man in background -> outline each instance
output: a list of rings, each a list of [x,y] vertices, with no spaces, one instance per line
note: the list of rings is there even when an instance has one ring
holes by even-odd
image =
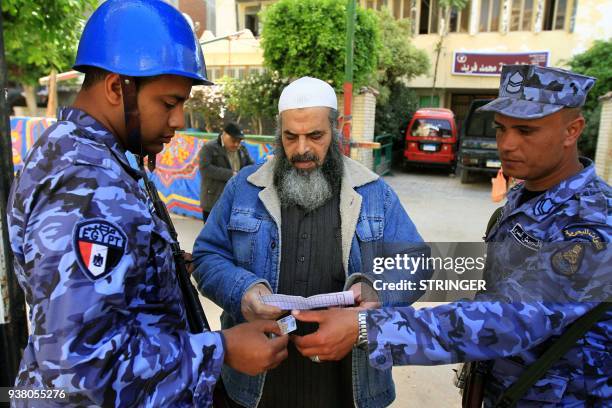
[[[228,180],[244,167],[253,164],[253,160],[250,156],[246,148],[241,144],[244,138],[244,134],[238,124],[230,121],[224,128],[217,138],[206,143],[202,148],[199,155],[200,163],[201,184],[200,203],[203,214],[203,220],[206,221],[210,212],[221,194]]]

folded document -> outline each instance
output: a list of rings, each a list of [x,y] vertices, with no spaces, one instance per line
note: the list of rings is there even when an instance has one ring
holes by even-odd
[[[346,291],[342,292],[339,292],[315,295],[306,298],[299,296],[295,296],[279,294],[266,295],[261,297],[262,302],[268,305],[275,306],[283,310],[307,310],[319,308],[346,306],[350,306],[354,305],[354,295],[352,291]]]

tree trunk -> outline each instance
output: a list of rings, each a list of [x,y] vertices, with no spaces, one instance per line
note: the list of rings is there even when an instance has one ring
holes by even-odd
[[[33,117],[37,115],[37,109],[36,98],[35,87],[32,85],[22,84],[24,91],[27,106],[29,115]]]
[[[57,107],[58,103],[57,90],[57,71],[54,69],[52,69],[49,77],[48,90],[48,97],[46,113],[46,117],[56,117]]]
[[[444,18],[441,25],[440,38],[435,47],[436,57],[434,71],[431,93],[430,103],[433,103],[433,101],[436,85],[438,69],[439,61],[441,52],[443,47],[443,43],[449,27],[450,14],[451,8],[449,7],[444,7]]]

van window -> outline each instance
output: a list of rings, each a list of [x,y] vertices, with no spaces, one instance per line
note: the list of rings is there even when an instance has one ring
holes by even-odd
[[[472,112],[468,119],[468,126],[466,136],[477,137],[482,137],[495,138],[496,132],[493,126],[494,116],[494,112]]]
[[[435,119],[426,118],[415,120],[411,129],[410,136],[418,136],[422,137],[426,136],[433,137],[452,137],[451,123],[447,120],[441,119]]]

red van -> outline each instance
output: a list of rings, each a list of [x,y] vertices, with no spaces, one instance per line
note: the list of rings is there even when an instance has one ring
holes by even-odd
[[[453,171],[456,163],[457,143],[457,129],[453,113],[450,109],[436,108],[425,108],[417,110],[407,128],[406,133],[406,143],[404,153],[404,162],[406,165],[415,164],[439,166],[444,166]]]

